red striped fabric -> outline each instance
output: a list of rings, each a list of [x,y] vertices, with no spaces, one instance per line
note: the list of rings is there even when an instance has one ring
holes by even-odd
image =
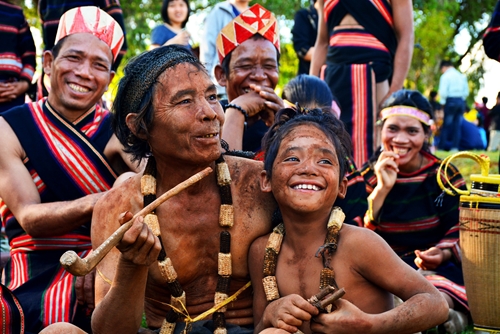
[[[385,6],[384,1],[380,0],[371,0],[371,2],[377,9],[388,24],[392,27],[394,26],[394,24],[392,16],[389,9]]]
[[[325,17],[324,15],[325,22],[326,22],[330,14],[330,13],[339,2],[339,0],[326,0],[324,3],[324,9]]]
[[[354,32],[347,32],[347,31],[340,34],[335,34],[331,37],[329,42],[330,46],[343,47],[363,47],[371,49],[377,49],[382,51],[389,52],[385,45],[378,40],[372,35],[364,33]]]
[[[43,113],[42,107],[44,101],[42,100],[38,103],[30,105],[36,123],[43,135],[50,149],[53,153],[55,158],[74,180],[85,194],[89,194],[101,192],[108,190],[110,186],[106,182],[101,176],[98,171],[82,149],[56,125],[52,123],[50,119]]]

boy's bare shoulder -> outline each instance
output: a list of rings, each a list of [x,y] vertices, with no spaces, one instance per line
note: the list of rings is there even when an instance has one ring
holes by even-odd
[[[384,246],[382,247],[390,249],[389,245],[380,236],[370,229],[347,224],[343,224],[342,228],[340,232],[339,241],[342,240],[343,246],[351,248],[351,247],[355,248],[359,250],[363,249],[372,248],[376,246]]]

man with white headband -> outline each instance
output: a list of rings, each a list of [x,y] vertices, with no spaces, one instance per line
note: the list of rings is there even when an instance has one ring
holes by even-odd
[[[0,213],[11,245],[11,258],[5,268],[5,284],[3,296],[9,296],[11,305],[16,305],[11,314],[20,314],[18,323],[7,324],[7,333],[18,333],[23,331],[38,332],[49,324],[63,321],[77,323],[84,328],[94,307],[93,294],[93,273],[79,280],[59,266],[59,257],[68,249],[76,250],[81,256],[91,251],[90,222],[95,202],[112,186],[119,173],[138,169],[123,151],[123,147],[112,133],[111,122],[112,115],[97,104],[114,76],[112,65],[118,54],[124,39],[123,31],[113,18],[97,7],[78,7],[68,11],[61,17],[54,48],[43,55],[44,70],[50,77],[52,88],[47,98],[12,109],[0,116],[0,195],[3,200]]]

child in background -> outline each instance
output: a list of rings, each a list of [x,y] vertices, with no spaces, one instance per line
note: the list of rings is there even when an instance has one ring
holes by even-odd
[[[36,50],[32,34],[21,7],[4,0],[0,0],[0,15],[1,19],[0,32],[0,114],[14,107],[25,103],[25,94],[29,88],[36,66]]]
[[[404,263],[381,238],[370,230],[341,223],[344,216],[332,207],[337,197],[344,198],[348,182],[344,176],[347,168],[345,158],[349,149],[349,136],[342,123],[329,112],[318,109],[306,110],[283,109],[277,115],[275,123],[263,139],[266,154],[261,186],[263,191],[272,192],[279,205],[282,221],[270,235],[259,238],[251,246],[249,257],[250,274],[254,291],[254,314],[255,332],[295,332],[299,330],[305,333],[317,332],[328,333],[413,333],[433,327],[445,321],[448,313],[446,303],[438,291],[419,274]],[[346,289],[345,297],[335,302],[331,313],[321,314],[306,299],[318,293],[325,284]],[[393,293],[406,302],[393,309]]]

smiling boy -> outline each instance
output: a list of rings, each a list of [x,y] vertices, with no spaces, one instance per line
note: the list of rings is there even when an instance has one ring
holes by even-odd
[[[270,235],[259,238],[251,246],[249,258],[250,271],[254,290],[254,310],[255,332],[295,332],[299,330],[305,333],[414,333],[442,323],[447,317],[446,303],[435,288],[398,258],[384,241],[371,231],[342,223],[337,210],[331,211],[335,198],[345,196],[346,182],[344,175],[346,168],[344,158],[348,135],[341,123],[329,113],[324,113],[318,109],[305,113],[291,109],[285,109],[278,113],[276,121],[264,139],[266,154],[262,182],[263,191],[273,193],[281,212],[282,222]],[[306,299],[318,293],[320,288],[327,280],[329,285],[345,288],[345,297],[335,302],[332,313],[320,314]],[[392,294],[399,296],[405,302],[394,309]]]

